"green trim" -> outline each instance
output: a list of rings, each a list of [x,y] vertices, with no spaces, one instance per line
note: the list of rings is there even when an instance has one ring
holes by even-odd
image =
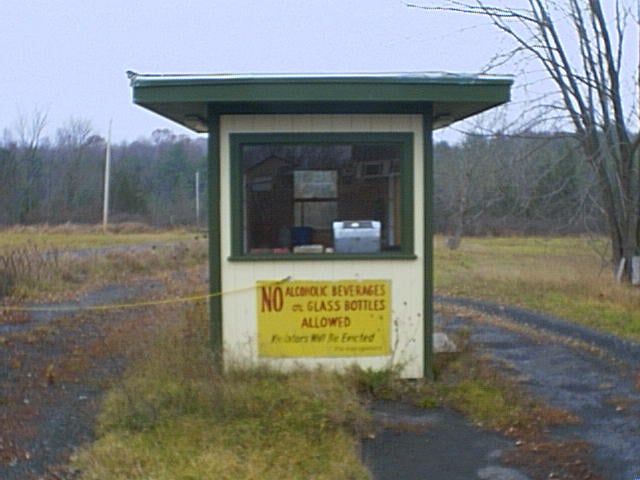
[[[220,294],[222,290],[221,217],[220,209],[221,201],[221,190],[220,173],[221,169],[220,154],[220,120],[218,114],[212,113],[209,116],[208,157],[208,178],[209,244],[209,293],[211,294],[209,302],[210,328],[210,343],[217,366],[222,369],[223,365],[223,334],[222,299]]]
[[[434,189],[433,166],[433,159],[432,120],[430,115],[423,115],[423,204],[424,226],[424,245],[423,249],[424,261],[424,306],[423,310],[424,348],[424,375],[427,380],[434,380],[433,328],[433,293],[434,281],[433,230],[433,196]]]
[[[436,102],[384,102],[372,101],[350,102],[345,101],[309,102],[219,102],[155,103],[137,103],[149,110],[174,121],[198,133],[205,133],[209,130],[205,120],[207,111],[212,111],[221,115],[232,114],[258,114],[263,115],[296,114],[302,115],[317,114],[423,114],[433,112],[433,129],[441,128],[457,121],[482,112],[498,105],[497,103],[486,103],[482,101],[475,101],[459,102],[453,100]]]
[[[413,133],[369,132],[339,133],[335,132],[316,132],[312,133],[230,133],[231,223],[231,253],[230,260],[236,261],[240,259],[255,260],[304,260],[311,259],[318,260],[320,256],[333,260],[368,260],[372,258],[389,259],[408,259],[415,258],[414,234],[414,199],[413,168],[414,156]],[[359,144],[402,144],[402,153],[400,171],[400,184],[401,194],[400,199],[402,218],[400,230],[401,234],[401,250],[397,252],[382,252],[376,255],[366,254],[327,254],[305,255],[296,254],[252,255],[244,253],[243,236],[244,214],[244,195],[242,181],[243,175],[241,157],[243,145],[274,144]]]
[[[379,254],[343,254],[339,253],[323,254],[285,254],[263,255],[245,255],[228,257],[229,261],[237,262],[272,261],[333,261],[356,260],[416,260],[418,257],[414,254],[393,253],[387,252],[382,252]]]
[[[230,165],[229,169],[230,173],[230,202],[231,230],[229,233],[231,236],[231,257],[240,257],[244,255],[243,248],[244,206],[243,177],[241,157],[241,144],[234,141],[234,135],[230,134]]]
[[[472,102],[477,101],[501,103],[507,101],[511,82],[502,82],[490,84],[455,83],[451,84],[443,83],[435,84],[355,83],[313,83],[284,82],[271,84],[255,83],[233,84],[183,84],[134,86],[134,102],[142,104],[150,102],[170,103],[175,102],[335,102],[360,102],[367,101],[390,102],[426,102],[443,101]]]

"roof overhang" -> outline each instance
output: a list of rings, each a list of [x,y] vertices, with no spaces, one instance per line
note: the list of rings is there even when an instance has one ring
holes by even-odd
[[[172,120],[196,132],[207,133],[209,113],[229,114],[322,113],[419,113],[432,112],[433,128],[440,128],[509,101],[513,78],[481,75],[434,73],[376,74],[329,74],[307,75],[303,74],[271,75],[172,75],[140,74],[129,72],[134,103]]]

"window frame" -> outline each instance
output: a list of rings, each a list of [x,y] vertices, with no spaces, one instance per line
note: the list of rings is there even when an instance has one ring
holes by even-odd
[[[229,133],[230,156],[229,160],[230,176],[230,230],[231,250],[230,261],[275,261],[308,260],[322,261],[337,260],[363,260],[416,259],[415,247],[414,190],[414,132],[297,132],[295,133]],[[289,145],[306,144],[319,145],[352,144],[395,144],[401,147],[400,168],[400,179],[401,245],[399,251],[383,251],[375,253],[335,253],[309,254],[299,253],[253,254],[245,253],[243,229],[245,218],[242,158],[242,148],[246,145],[262,145],[265,144],[285,144]]]

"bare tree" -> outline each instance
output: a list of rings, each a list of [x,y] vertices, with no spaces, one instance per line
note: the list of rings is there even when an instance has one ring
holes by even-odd
[[[636,71],[629,69],[631,55],[635,53],[637,45],[630,46],[625,36],[632,17],[631,5],[623,0],[521,0],[522,8],[500,5],[489,5],[483,0],[449,0],[435,4],[410,6],[433,12],[449,12],[478,15],[491,20],[492,24],[515,42],[515,48],[497,57],[502,64],[521,54],[529,55],[540,64],[559,92],[561,106],[549,105],[549,111],[554,110],[566,116],[572,125],[586,160],[597,175],[603,208],[607,219],[614,265],[620,264],[621,260],[640,253],[640,168],[638,156],[639,137],[630,130],[632,108],[625,104],[624,83],[637,84]]]
[[[435,194],[436,202],[440,204],[439,213],[447,216],[446,228],[449,234],[447,245],[450,249],[456,249],[460,244],[462,236],[467,233],[470,226],[483,216],[498,202],[502,199],[502,194],[496,186],[496,181],[500,173],[501,166],[497,159],[500,153],[493,142],[488,137],[468,135],[463,143],[455,147],[451,147],[445,144],[436,145],[434,173],[436,180]]]
[[[57,203],[61,206],[59,214],[65,217],[67,221],[96,221],[99,217],[101,195],[96,192],[101,192],[101,177],[92,174],[96,172],[102,172],[101,165],[97,165],[97,159],[91,152],[92,146],[98,143],[103,143],[103,139],[95,135],[90,121],[86,119],[70,118],[63,127],[56,129],[56,140],[58,156],[57,161],[64,175],[58,182],[59,186]]]
[[[450,234],[448,244],[450,248],[457,248],[463,235],[474,234],[534,233],[539,234],[581,232],[604,232],[599,206],[593,202],[594,175],[584,161],[581,149],[576,148],[575,141],[566,135],[555,132],[520,132],[519,135],[507,135],[467,134],[463,142],[452,145],[443,142],[434,144],[434,190],[436,230]]]
[[[40,153],[42,135],[47,123],[47,114],[41,110],[35,109],[30,117],[22,114],[18,118],[15,129],[18,139],[17,145],[18,161],[24,176],[23,181],[22,199],[19,203],[19,220],[22,222],[30,220],[30,213],[38,208],[39,192],[42,188],[44,180],[43,163]]]

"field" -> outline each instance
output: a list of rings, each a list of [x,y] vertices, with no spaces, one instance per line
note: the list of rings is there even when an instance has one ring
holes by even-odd
[[[601,238],[571,237],[556,238],[520,237],[498,238],[464,238],[458,250],[446,249],[444,237],[435,237],[435,287],[438,294],[487,300],[529,308],[631,339],[640,340],[640,289],[615,282],[612,266],[606,260],[608,253],[607,242]]]
[[[142,224],[128,223],[111,225],[105,234],[101,226],[81,226],[72,224],[56,226],[23,226],[0,229],[0,250],[19,248],[29,244],[36,244],[41,248],[63,250],[73,250],[89,248],[99,248],[155,242],[160,243],[183,240],[193,238],[193,234],[183,230],[157,230]]]
[[[84,479],[149,478],[202,478],[214,469],[224,478],[370,478],[358,458],[358,440],[371,428],[365,406],[370,398],[405,399],[427,408],[447,404],[477,422],[501,431],[533,436],[550,424],[572,422],[567,414],[546,408],[521,391],[511,379],[490,368],[468,348],[456,356],[437,359],[437,382],[420,386],[400,381],[393,370],[377,372],[354,369],[340,375],[320,370],[285,373],[239,363],[223,373],[214,370],[208,349],[206,308],[201,304],[163,309],[143,334],[128,335],[128,327],[120,329],[108,355],[131,354],[124,378],[114,381],[99,416],[99,436],[96,442],[86,446],[72,462]],[[569,238],[465,238],[457,251],[448,250],[442,237],[435,240],[435,278],[437,294],[483,299],[535,309],[630,338],[640,340],[640,290],[614,282],[612,269],[602,259],[607,247],[603,239]],[[143,243],[171,245],[144,253],[122,251],[65,265],[63,278],[55,275],[43,285],[41,279],[16,290],[23,299],[50,299],[50,283],[62,282],[66,288],[130,280],[132,276],[155,277],[170,280],[171,288],[186,296],[207,291],[201,271],[206,267],[206,242],[186,232],[128,232],[103,234],[99,231],[63,232],[41,231],[6,231],[0,234],[0,251],[20,251],[27,239],[39,253],[52,247],[61,250]],[[0,347],[17,343],[18,339],[0,337]],[[125,343],[125,338],[146,338],[143,342]]]
[[[602,238],[572,237],[520,237],[464,238],[458,250],[446,249],[446,238],[438,236],[435,240],[435,289],[438,294],[487,300],[530,308],[632,339],[640,340],[640,289],[615,282],[611,265],[606,260],[609,254],[606,240]],[[203,244],[203,235],[182,230],[160,231],[138,224],[115,224],[104,234],[100,226],[78,226],[74,225],[22,227],[0,230],[0,256],[6,257],[35,258],[32,254],[142,244],[168,245],[183,242],[189,244],[198,236]],[[90,262],[91,276],[112,278],[126,260],[130,262],[122,271],[129,273],[138,269],[143,273],[148,269],[143,262],[136,261],[136,255],[124,255],[112,259],[118,268],[102,265],[107,259],[86,262],[80,267],[82,279],[86,274]],[[43,285],[49,276],[42,272],[34,272],[41,291],[56,290],[55,284],[77,276],[54,255],[38,264],[25,265],[27,270],[56,269],[58,273],[50,278],[49,285]],[[38,288],[32,279],[27,279],[27,287],[16,290],[23,295],[31,296]]]
[[[121,282],[134,276],[147,274],[160,269],[170,269],[189,256],[192,263],[204,262],[207,254],[207,243],[202,234],[181,230],[159,231],[140,224],[113,224],[105,234],[100,226],[81,226],[69,224],[54,227],[44,226],[14,227],[0,230],[0,298],[7,297],[11,300],[33,300],[37,301],[60,299],[68,292],[78,293],[79,288],[87,289],[106,282]]]
[[[357,440],[367,426],[368,418],[354,390],[332,373],[320,370],[282,373],[271,369],[230,364],[224,374],[214,370],[206,340],[206,316],[201,305],[187,310],[147,347],[143,358],[135,363],[123,380],[107,396],[100,418],[100,435],[98,441],[78,454],[74,464],[83,472],[81,480],[104,480],[200,478],[274,480],[289,478],[325,480],[340,478],[357,480],[369,478],[366,468],[359,462]]]

